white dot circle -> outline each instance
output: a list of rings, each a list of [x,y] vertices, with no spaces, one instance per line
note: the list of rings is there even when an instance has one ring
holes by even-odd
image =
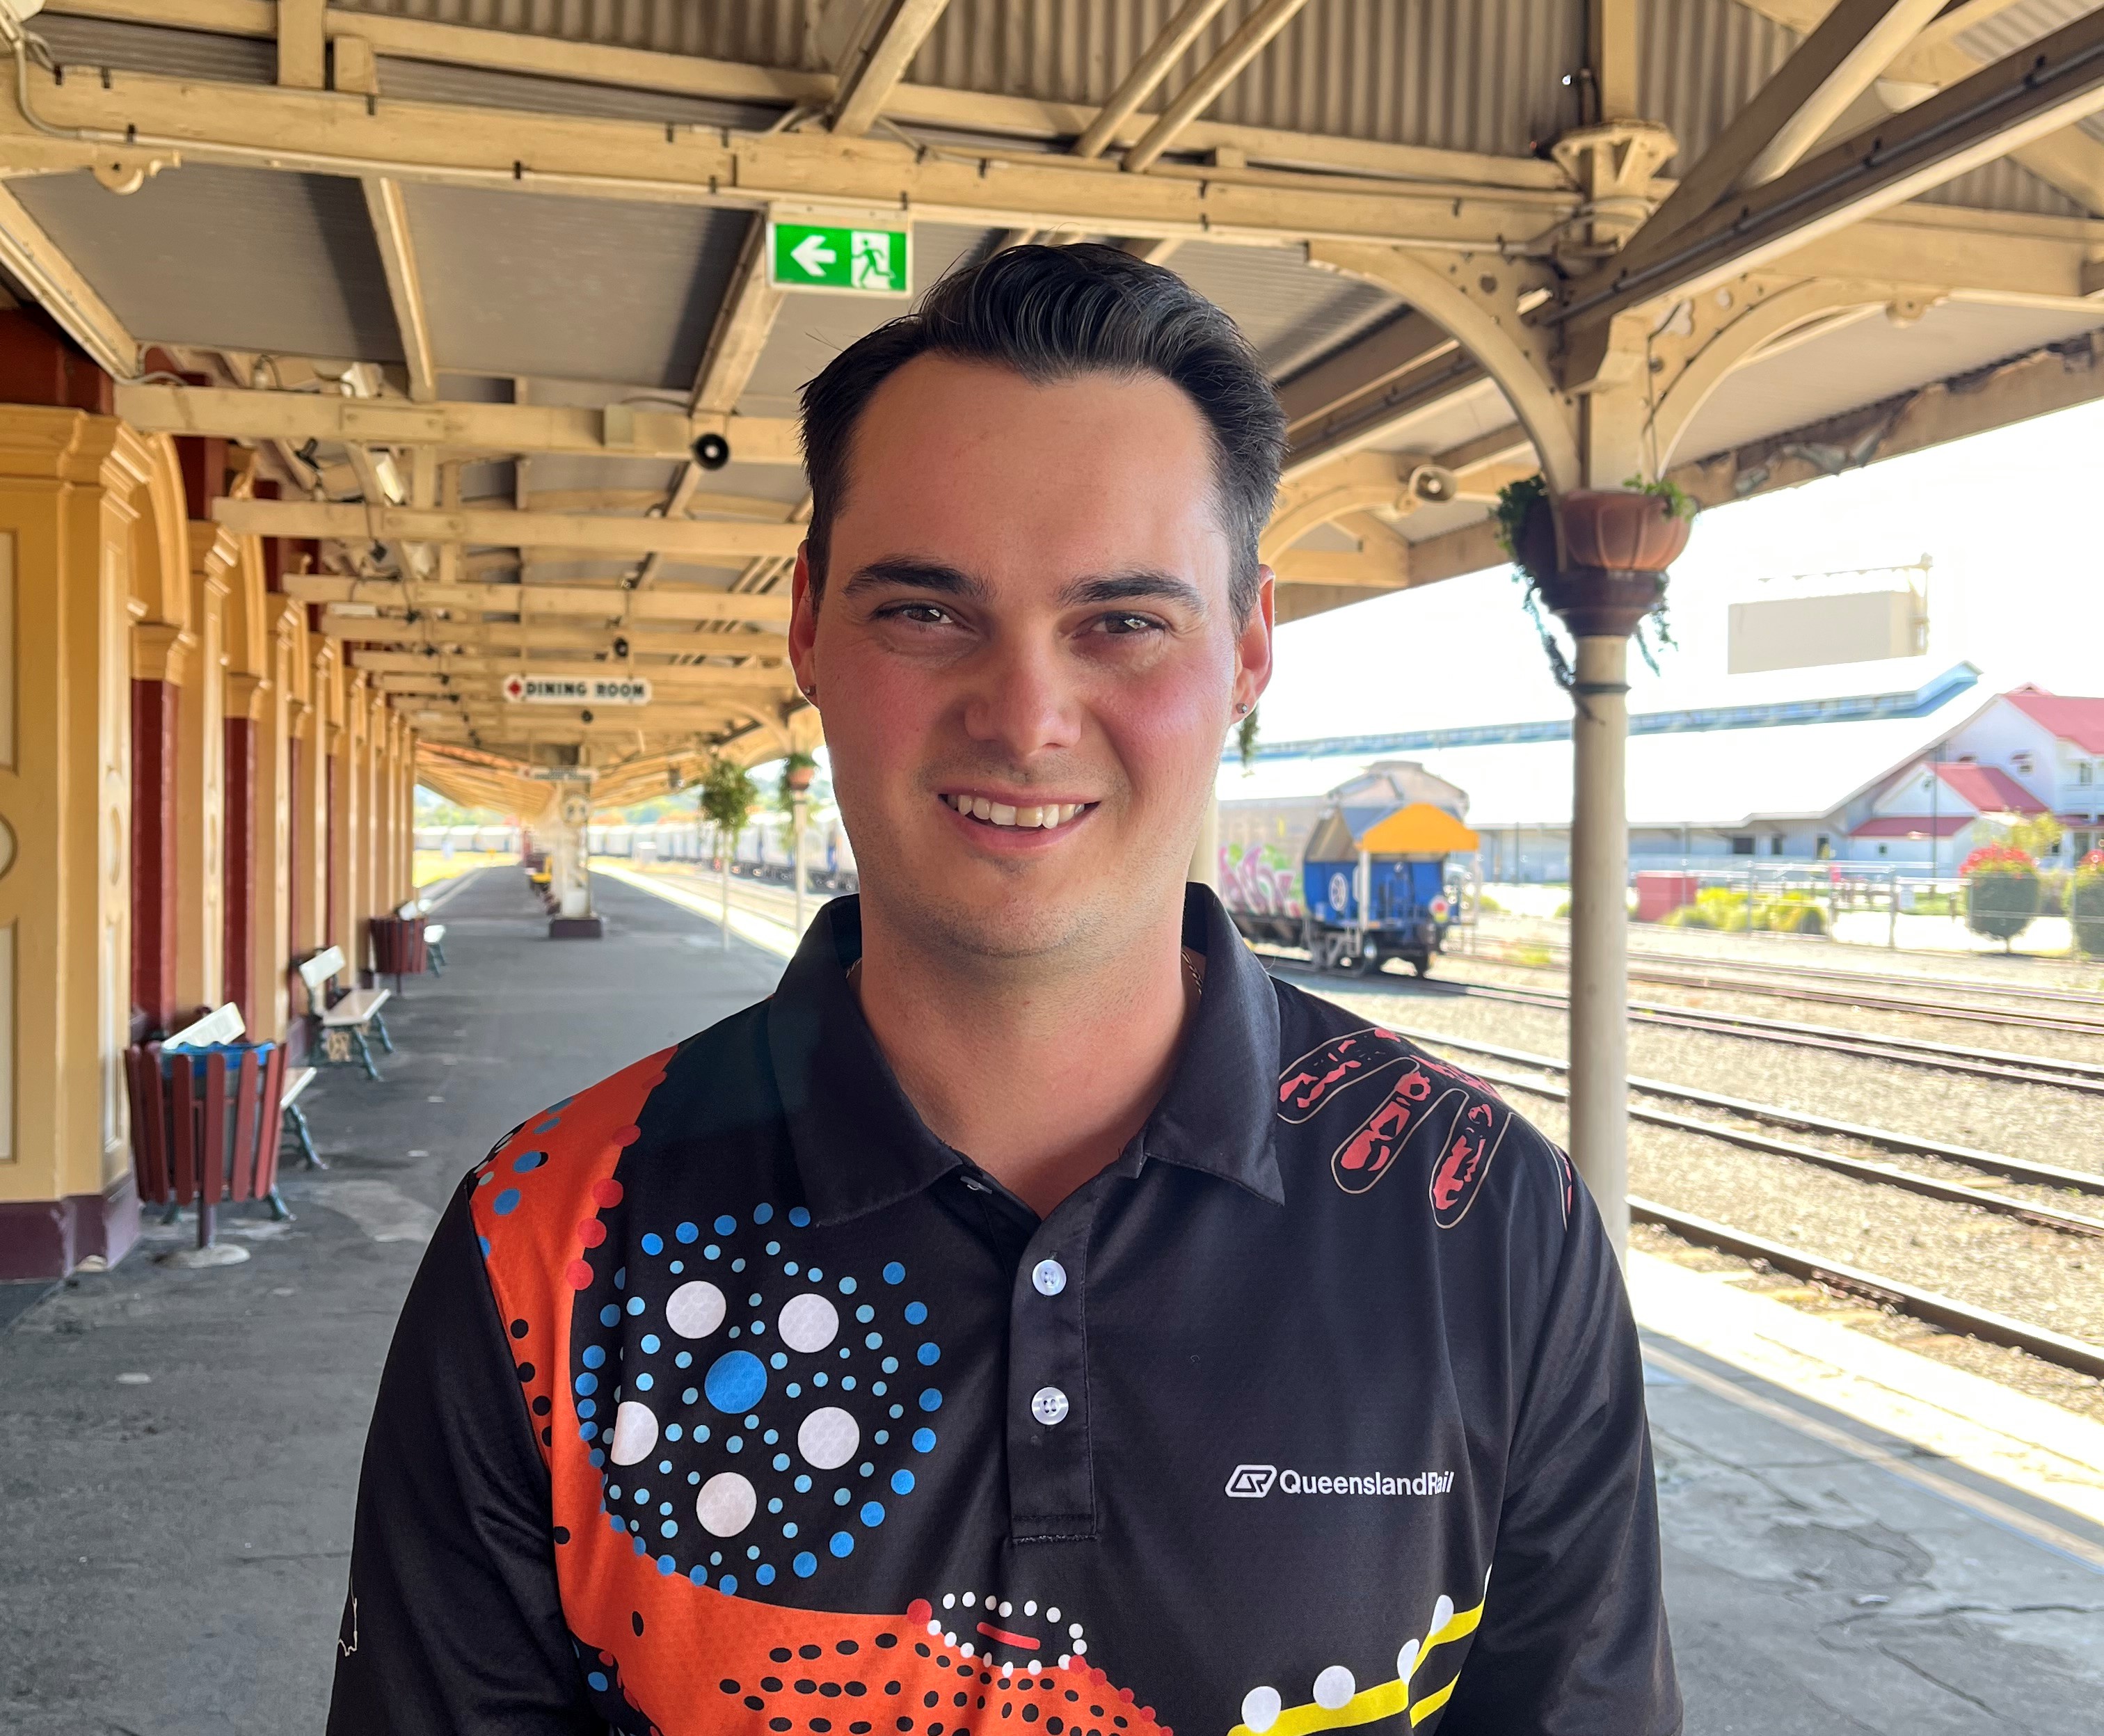
[[[716,1537],[727,1537],[738,1534],[750,1524],[756,1510],[757,1497],[752,1484],[744,1476],[730,1471],[715,1475],[702,1485],[696,1501],[696,1516],[706,1531]]]
[[[688,1339],[702,1338],[715,1332],[724,1321],[727,1307],[725,1297],[716,1286],[702,1279],[684,1283],[673,1291],[666,1305],[666,1319],[672,1331]]]
[[[657,1417],[647,1406],[635,1401],[622,1401],[617,1408],[609,1457],[614,1464],[624,1466],[640,1462],[652,1449],[659,1437]]]
[[[853,1457],[859,1442],[859,1427],[853,1416],[838,1407],[822,1407],[810,1412],[798,1427],[797,1449],[805,1462],[818,1470],[834,1470],[845,1464]]]
[[[1244,1725],[1258,1736],[1268,1730],[1278,1718],[1282,1708],[1282,1697],[1276,1689],[1268,1686],[1259,1686],[1250,1690],[1245,1697],[1241,1705],[1241,1719]]]
[[[832,1303],[822,1295],[807,1292],[791,1298],[780,1310],[778,1326],[782,1341],[793,1351],[808,1354],[823,1350],[833,1341],[839,1331],[839,1316]]]
[[[1402,1647],[1397,1655],[1397,1669],[1398,1679],[1406,1682],[1412,1675],[1420,1649],[1420,1641],[1413,1638]]]
[[[1333,1665],[1322,1671],[1316,1678],[1313,1686],[1313,1699],[1318,1706],[1329,1710],[1341,1709],[1349,1703],[1357,1691],[1353,1674],[1344,1666]]]
[[[1442,1593],[1435,1602],[1432,1618],[1431,1631],[1435,1636],[1440,1633],[1453,1618],[1454,1606],[1451,1598]]]

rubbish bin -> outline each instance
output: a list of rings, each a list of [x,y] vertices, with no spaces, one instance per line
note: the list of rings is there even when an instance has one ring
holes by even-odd
[[[174,1265],[209,1265],[237,1263],[249,1257],[245,1247],[216,1243],[214,1210],[219,1203],[267,1199],[275,1216],[289,1216],[275,1189],[284,1055],[281,1044],[231,1043],[176,1048],[150,1043],[126,1051],[135,1175],[141,1202],[176,1207],[195,1201],[198,1223],[197,1247],[165,1256]]]
[[[428,962],[425,933],[425,918],[421,915],[406,917],[398,914],[370,918],[371,955],[376,975],[394,975],[399,993],[403,975],[425,973]]]

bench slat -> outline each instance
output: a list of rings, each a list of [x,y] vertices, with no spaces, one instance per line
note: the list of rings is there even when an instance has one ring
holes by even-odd
[[[318,1075],[318,1069],[311,1066],[305,1066],[291,1070],[286,1076],[279,1100],[281,1109],[291,1107]]]
[[[322,1023],[324,1027],[342,1027],[363,1024],[371,1019],[391,997],[391,990],[379,988],[353,990],[323,1012]]]

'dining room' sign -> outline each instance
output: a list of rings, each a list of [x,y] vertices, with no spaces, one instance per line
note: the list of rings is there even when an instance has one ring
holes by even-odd
[[[515,703],[566,704],[645,704],[651,699],[651,685],[648,679],[626,676],[559,677],[525,676],[514,672],[506,679],[501,688],[506,699]]]

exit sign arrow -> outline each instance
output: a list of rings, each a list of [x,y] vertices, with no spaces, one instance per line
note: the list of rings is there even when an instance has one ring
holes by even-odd
[[[911,235],[908,228],[772,221],[769,250],[769,279],[776,287],[837,291],[896,297],[908,295],[911,290]]]

